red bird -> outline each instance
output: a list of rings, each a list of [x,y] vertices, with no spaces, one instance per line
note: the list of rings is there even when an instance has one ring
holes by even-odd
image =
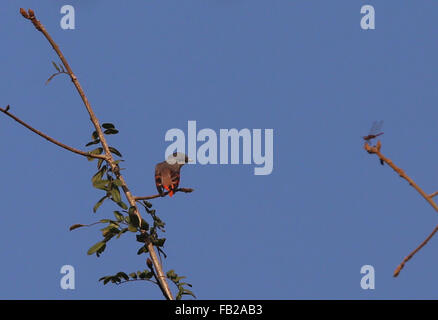
[[[180,179],[180,171],[182,166],[187,163],[191,161],[185,154],[176,152],[170,155],[166,161],[161,162],[156,165],[155,170],[155,181],[157,189],[160,195],[164,197],[164,189],[168,191],[169,196],[172,197],[179,185]]]

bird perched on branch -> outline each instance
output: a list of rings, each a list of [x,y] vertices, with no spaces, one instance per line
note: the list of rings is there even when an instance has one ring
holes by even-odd
[[[182,166],[187,163],[193,161],[183,153],[176,152],[169,156],[167,160],[162,162],[158,163],[155,168],[155,181],[157,189],[160,195],[164,197],[164,189],[168,191],[169,196],[172,197],[179,185],[180,179],[180,171]]]

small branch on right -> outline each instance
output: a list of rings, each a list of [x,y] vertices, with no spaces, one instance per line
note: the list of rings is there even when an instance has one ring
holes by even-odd
[[[398,167],[388,158],[387,158],[380,152],[381,148],[381,143],[382,142],[378,141],[376,146],[372,146],[366,141],[364,145],[364,149],[370,154],[375,154],[379,157],[381,164],[385,163],[389,165],[399,176],[408,181],[408,182],[435,210],[438,214],[438,206],[432,198],[438,195],[438,191],[433,193],[429,195],[424,192],[402,169]],[[438,230],[438,226],[436,226],[429,236],[414,250],[407,256],[403,260],[397,267],[392,276],[397,277],[403,268],[406,262],[410,260],[417,252],[423,248],[434,235]]]
[[[435,192],[429,195],[430,198],[432,198],[438,195],[438,191]]]
[[[134,197],[135,201],[145,200],[149,200],[152,199],[167,196],[165,195],[169,194],[169,191],[167,191],[162,194],[151,195],[153,196],[148,196]],[[179,192],[190,193],[194,191],[194,189],[188,188],[179,188],[175,190],[174,189],[174,193]]]

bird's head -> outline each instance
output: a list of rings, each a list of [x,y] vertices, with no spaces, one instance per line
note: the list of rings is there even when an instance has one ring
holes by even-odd
[[[178,163],[181,166],[185,164],[193,161],[193,160],[183,153],[177,152],[175,152],[171,155],[169,155],[166,161],[167,163],[172,164]]]

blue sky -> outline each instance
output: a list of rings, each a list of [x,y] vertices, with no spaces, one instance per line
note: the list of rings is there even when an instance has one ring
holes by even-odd
[[[438,190],[437,105],[438,45],[436,40],[438,3],[431,1],[303,1],[216,0],[128,1],[16,1],[8,0],[0,2],[0,57],[1,61],[0,106],[10,104],[12,112],[38,129],[67,144],[83,149],[93,130],[87,114],[69,78],[61,75],[45,86],[45,81],[53,72],[52,60],[59,61],[46,40],[18,13],[19,7],[32,8],[63,50],[101,122],[113,122],[121,133],[109,137],[109,143],[124,154],[124,175],[135,196],[156,194],[153,175],[154,165],[163,160],[167,143],[164,138],[168,129],[178,128],[187,133],[187,121],[195,120],[199,129],[274,129],[274,167],[271,175],[259,176],[253,174],[254,165],[192,165],[183,167],[181,186],[195,188],[195,192],[151,201],[166,224],[165,270],[173,269],[187,278],[199,299],[436,299],[438,238],[434,239],[410,261],[397,279],[392,278],[393,269],[438,225],[438,215],[404,180],[363,150],[362,136],[367,134],[373,120],[385,120],[382,152],[408,173],[428,193]],[[0,114],[2,227],[0,235],[1,274],[0,299],[162,299],[158,288],[143,282],[104,286],[96,280],[102,276],[145,269],[145,256],[136,256],[139,246],[132,233],[112,242],[101,257],[87,256],[87,249],[101,238],[99,227],[68,231],[69,225],[112,217],[113,203],[107,202],[94,214],[91,209],[102,194],[91,186],[90,177],[96,172],[95,164],[53,145]],[[371,3],[376,11],[376,30],[363,31],[360,27],[360,7]],[[72,4],[76,11],[76,30],[60,29],[60,7],[65,4]],[[76,272],[76,290],[62,290],[60,284],[62,265],[73,265]],[[362,290],[360,269],[364,265],[373,265],[376,273],[375,290]]]

